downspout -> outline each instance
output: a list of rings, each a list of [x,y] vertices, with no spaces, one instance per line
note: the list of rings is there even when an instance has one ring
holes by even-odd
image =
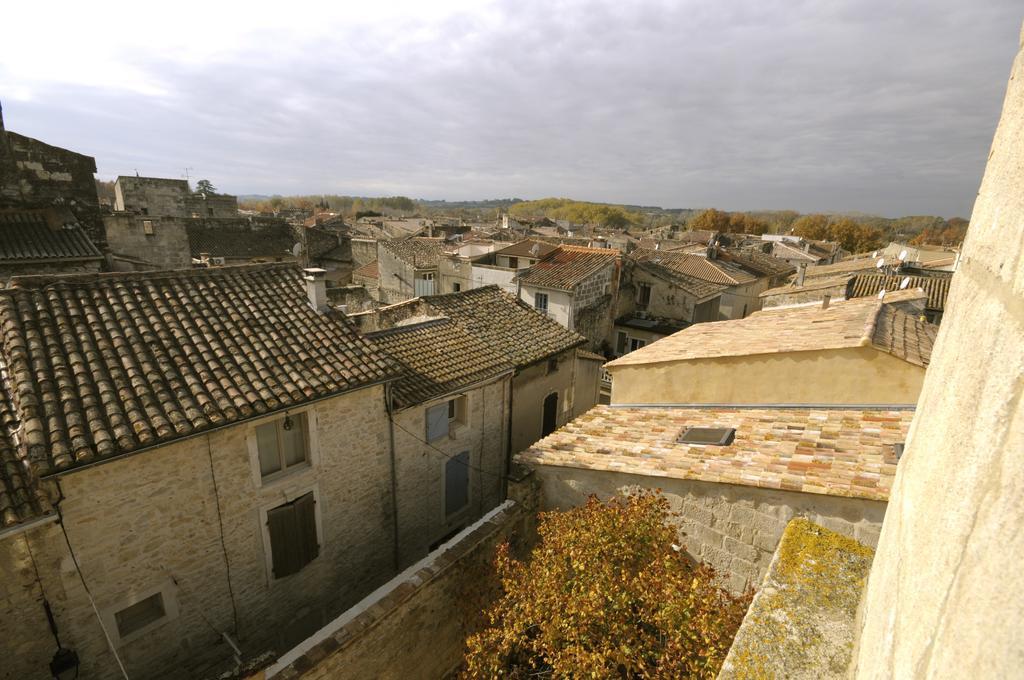
[[[518,368],[510,377],[507,390],[508,394],[508,407],[505,460],[505,469],[502,479],[502,497],[507,499],[508,495],[508,480],[511,473],[511,461],[513,453],[512,448],[513,414],[514,391],[513,384],[515,377],[518,373]]]
[[[394,568],[397,573],[400,566],[399,531],[397,491],[396,460],[394,426],[392,406],[392,382],[387,382],[384,386],[384,392],[385,406],[389,423],[389,455],[391,471],[390,479],[391,487],[391,496],[393,520],[393,556]]]

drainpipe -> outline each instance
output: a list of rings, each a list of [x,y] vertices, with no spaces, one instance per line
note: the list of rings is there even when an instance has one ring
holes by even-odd
[[[400,566],[399,527],[397,493],[396,460],[394,427],[392,405],[392,383],[388,382],[384,386],[384,392],[385,406],[389,423],[389,456],[391,472],[390,478],[393,521],[393,554],[394,568],[397,574]]]
[[[508,494],[508,480],[511,473],[511,461],[513,453],[512,448],[513,418],[513,397],[514,393],[513,384],[515,378],[518,373],[518,368],[510,377],[507,390],[508,396],[508,407],[505,460],[505,473],[502,478],[502,497],[507,500]]]

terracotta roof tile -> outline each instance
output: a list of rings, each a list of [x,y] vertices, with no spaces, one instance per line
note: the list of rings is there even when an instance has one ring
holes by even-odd
[[[454,320],[469,332],[500,353],[517,367],[522,368],[558,353],[586,343],[585,338],[535,310],[508,293],[493,285],[450,294],[421,297],[423,303],[438,313]]]
[[[914,289],[922,289],[927,296],[926,308],[943,311],[951,282],[951,276],[919,276],[872,274],[861,274],[856,276],[849,282],[848,291],[848,297],[853,298],[877,295],[881,290],[892,291],[900,290],[904,280],[908,280],[907,288]]]
[[[527,239],[519,242],[496,251],[492,254],[514,257],[525,257],[537,259],[543,258],[558,248],[557,246],[544,242],[533,239]]]
[[[53,510],[46,495],[41,489],[33,470],[17,445],[12,434],[17,429],[18,421],[8,396],[5,391],[0,394],[0,528],[6,528],[43,515]]]
[[[727,249],[722,249],[719,255],[720,259],[745,269],[757,276],[767,276],[771,277],[788,275],[795,272],[796,268],[786,261],[767,254],[749,250],[742,251]]]
[[[374,261],[361,266],[352,271],[352,276],[361,276],[369,278],[379,278],[379,270],[378,261],[374,259]]]
[[[924,298],[921,291],[907,290],[887,294],[884,301],[873,298],[860,298],[832,303],[826,310],[820,304],[765,309],[742,319],[697,324],[610,362],[607,366],[611,368],[627,365],[680,361],[712,357],[736,356],[855,347],[870,344],[914,363],[927,363],[937,328],[894,306],[901,303]],[[875,337],[880,318],[889,327],[904,329],[899,332],[900,342],[894,344],[887,335]]]
[[[639,262],[648,262],[658,264],[672,271],[707,282],[726,286],[743,285],[756,281],[757,277],[730,263],[720,260],[711,260],[704,256],[676,251],[654,251],[642,249],[636,249],[630,256]]]
[[[459,324],[449,319],[438,319],[366,334],[369,338],[403,368],[401,376],[394,384],[395,395],[402,406],[425,402],[487,379],[514,370],[514,366],[500,353],[462,328]]]
[[[178,271],[13,278],[11,287],[0,292],[0,325],[5,386],[22,429],[21,442],[30,465],[42,475],[162,443],[380,381],[393,374],[387,359],[345,320],[312,310],[299,269],[282,264]]]
[[[52,211],[45,210],[0,211],[0,262],[5,263],[58,259],[64,260],[101,259],[102,255],[78,223],[71,218],[65,221]]]
[[[443,253],[444,244],[443,240],[423,237],[412,237],[400,240],[380,240],[380,244],[399,259],[417,268],[429,268],[436,267]]]
[[[544,259],[518,274],[517,280],[525,285],[562,290],[570,290],[604,268],[614,264],[619,255],[618,251],[614,249],[591,248],[564,245],[559,247]]]
[[[518,455],[517,461],[532,465],[546,465],[732,484],[886,501],[897,469],[893,444],[905,442],[913,410],[804,409],[639,407],[597,406]],[[730,446],[682,444],[675,441],[686,427],[713,427],[736,428],[735,439]]]

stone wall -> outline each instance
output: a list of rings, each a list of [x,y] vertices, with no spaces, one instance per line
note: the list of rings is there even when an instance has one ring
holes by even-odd
[[[184,221],[180,219],[142,216],[126,213],[115,213],[103,216],[105,236],[110,249],[115,253],[146,261],[161,269],[182,269],[191,267],[191,255]],[[148,221],[151,225],[152,234],[147,234],[144,223]]]
[[[94,158],[45,143],[13,132],[5,131],[0,126],[0,207],[31,208],[57,206],[69,209],[82,225],[89,237],[101,248],[103,243],[103,233],[94,176],[96,169]]]
[[[312,465],[272,482],[261,482],[253,455],[255,420],[61,476],[63,523],[99,612],[106,616],[158,588],[164,589],[166,605],[178,613],[139,637],[119,645],[118,651],[131,678],[207,677],[231,665],[232,652],[219,635],[228,632],[249,659],[269,650],[286,650],[350,606],[395,573],[388,424],[382,387],[378,385],[317,403],[307,413],[311,427]],[[39,599],[44,592],[53,607],[63,644],[76,650],[81,660],[81,678],[121,678],[58,526],[51,524],[21,534],[29,542],[39,570],[41,585],[25,581],[24,554],[13,547],[19,536],[0,541],[0,572],[15,575],[19,614],[0,618],[0,649],[4,656],[3,673],[12,678],[40,677],[54,651],[50,648],[42,657],[15,653],[11,650],[37,650],[38,630],[46,624]],[[279,580],[270,576],[261,512],[310,491],[315,490],[322,534],[319,556],[297,573]]]
[[[467,632],[466,593],[477,586],[478,575],[493,558],[496,547],[506,540],[521,553],[527,548],[524,538],[532,535],[534,514],[525,506],[510,499],[441,548],[413,565],[268,668],[251,676],[251,680],[304,678],[308,680],[343,678],[371,678],[383,680],[432,679],[445,677],[461,664]]]
[[[804,517],[815,523],[871,546],[876,545],[886,506],[884,502],[708,482],[551,466],[534,466],[535,474],[541,485],[542,509],[565,509],[583,504],[589,494],[607,497],[639,488],[661,490],[679,517],[680,542],[693,559],[708,563],[720,572],[723,585],[736,593],[761,581],[788,522],[795,517]]]
[[[1004,105],[945,311],[904,454],[898,469],[864,604],[856,672],[857,678],[1019,678],[1024,655],[1024,545],[1024,335],[1024,49],[1016,56]]]
[[[493,382],[398,411],[394,414],[400,562],[402,568],[425,556],[432,545],[472,523],[503,501],[506,460],[510,379],[507,375]],[[451,515],[445,514],[445,468],[449,459],[469,451],[469,501],[464,509]],[[462,421],[451,428],[449,435],[429,444],[425,443],[426,409],[460,395],[465,398],[466,408]]]
[[[187,181],[182,179],[119,176],[115,181],[114,189],[115,193],[114,210],[152,216],[191,217],[192,211],[186,208],[186,201],[191,192]]]
[[[351,256],[353,268],[357,268],[377,260],[377,241],[373,239],[351,238]]]
[[[98,258],[93,260],[83,261],[53,261],[47,262],[27,261],[22,264],[8,263],[0,266],[0,282],[5,282],[15,276],[21,276],[47,274],[69,274],[97,272],[101,270],[102,260]]]
[[[347,285],[326,288],[329,302],[333,305],[345,306],[347,313],[357,313],[374,309],[377,305],[374,295],[363,285]]]
[[[832,285],[819,287],[812,283],[805,287],[793,287],[789,290],[762,298],[764,308],[810,303],[822,301],[825,295],[829,295],[831,303],[845,300],[847,284],[845,279]]]

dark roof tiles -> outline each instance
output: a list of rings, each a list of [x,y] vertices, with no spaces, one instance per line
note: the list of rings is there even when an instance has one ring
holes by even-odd
[[[29,210],[25,211],[0,211],[0,263],[29,262],[55,259],[66,260],[101,259],[102,255],[77,222],[70,218],[62,224],[59,216],[48,210]]]
[[[300,271],[289,265],[262,265],[184,271],[15,278],[0,296],[0,328],[7,389],[17,418],[22,423],[24,454],[41,475],[64,470],[339,393],[385,379],[392,373],[388,360],[343,319],[316,312],[309,303]]]

